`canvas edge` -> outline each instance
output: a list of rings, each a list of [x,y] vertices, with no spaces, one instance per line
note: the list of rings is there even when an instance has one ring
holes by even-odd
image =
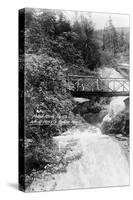
[[[18,69],[19,67],[18,78],[19,76],[18,85],[19,90],[18,92],[19,100],[18,107],[19,105],[18,111],[19,109],[18,115],[19,123],[18,121],[19,126],[18,135],[19,139],[18,146],[18,157],[19,155],[18,162],[18,171],[19,169],[18,176],[18,185],[19,185],[18,189],[21,191],[25,191],[25,169],[24,148],[24,74],[25,60],[24,55],[25,57],[25,50],[24,46],[25,42],[24,34],[25,30],[25,8],[18,10],[18,48],[19,52],[18,53]],[[20,67],[20,58],[22,62],[22,64]],[[22,70],[21,67],[22,66],[23,66]]]

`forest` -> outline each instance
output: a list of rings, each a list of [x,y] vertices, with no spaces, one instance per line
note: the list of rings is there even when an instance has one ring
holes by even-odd
[[[57,162],[55,158],[57,152],[53,151],[54,145],[52,142],[52,138],[61,134],[73,126],[73,120],[75,117],[74,110],[77,105],[75,103],[69,91],[69,86],[66,80],[66,75],[69,74],[91,75],[96,74],[98,69],[105,66],[114,68],[117,62],[129,63],[129,31],[125,28],[118,28],[113,25],[113,21],[109,18],[107,25],[103,30],[96,30],[93,22],[83,15],[71,21],[68,19],[62,11],[41,10],[31,9],[26,9],[25,16],[25,28],[19,31],[20,42],[24,34],[24,47],[20,43],[19,56],[19,73],[21,77],[24,69],[25,83],[24,87],[25,105],[25,147],[24,151],[25,157],[25,172],[26,176],[21,175],[21,178],[27,186],[31,182],[34,175],[37,171],[44,169],[47,165],[51,165]]]

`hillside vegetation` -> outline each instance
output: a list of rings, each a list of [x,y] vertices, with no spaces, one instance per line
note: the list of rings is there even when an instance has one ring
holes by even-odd
[[[20,47],[20,56],[19,63],[20,77],[25,67],[25,70],[25,118],[25,154],[26,170],[25,168],[26,177],[22,177],[26,184],[29,184],[33,177],[34,171],[42,169],[47,165],[56,162],[55,155],[55,149],[52,150],[53,145],[51,140],[53,136],[59,135],[69,128],[73,126],[73,121],[74,115],[72,111],[74,108],[74,102],[68,90],[68,84],[65,78],[66,74],[94,74],[98,68],[104,65],[112,66],[119,54],[123,55],[128,54],[129,48],[129,43],[123,32],[118,33],[110,20],[109,25],[103,32],[102,35],[99,39],[100,33],[95,31],[93,23],[83,16],[76,20],[72,23],[66,19],[64,15],[60,12],[56,12],[48,10],[43,10],[43,12],[35,9],[26,9],[25,30],[20,30],[20,41],[24,31],[25,38],[25,53],[23,56],[23,51]],[[25,56],[25,66],[23,66],[23,60]]]

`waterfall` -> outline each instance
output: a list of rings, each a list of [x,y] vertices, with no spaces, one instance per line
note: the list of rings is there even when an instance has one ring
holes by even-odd
[[[125,97],[113,97],[111,100],[108,111],[108,114],[103,118],[103,122],[107,121],[111,121],[112,117],[113,118],[118,114],[119,114],[126,109],[126,106],[124,101],[125,99]]]
[[[109,106],[108,113],[103,119],[103,122],[108,121],[109,121],[113,118],[118,114],[125,110],[126,108],[126,106],[124,100],[128,97],[119,96],[121,97],[112,97],[111,101]],[[113,68],[105,68],[107,67],[104,68],[99,70],[99,73],[101,77],[108,78],[106,77],[113,78],[123,78],[123,76]],[[121,91],[121,86],[119,82],[116,82],[116,86],[119,88],[118,91]],[[110,89],[113,89],[113,83],[110,83],[109,85]]]

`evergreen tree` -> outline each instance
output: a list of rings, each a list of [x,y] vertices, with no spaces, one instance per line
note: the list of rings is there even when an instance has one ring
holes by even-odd
[[[112,22],[112,20],[110,16],[108,23],[108,26],[104,28],[103,41],[103,45],[105,49],[109,49],[115,56],[118,52],[119,50],[119,39],[118,34]]]
[[[80,21],[75,21],[73,27],[74,33],[75,31],[78,35],[77,41],[75,43],[76,48],[77,48],[81,51],[83,58],[85,66],[87,66],[87,68],[92,70],[100,66],[100,60],[99,47],[96,41],[96,38],[94,38],[94,28],[92,22],[88,20],[88,19],[83,16],[81,16]]]

